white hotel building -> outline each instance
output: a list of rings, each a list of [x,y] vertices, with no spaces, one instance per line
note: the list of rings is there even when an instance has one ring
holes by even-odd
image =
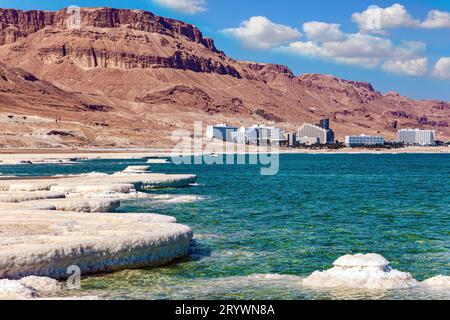
[[[255,125],[249,128],[243,127],[231,133],[231,140],[239,144],[261,145],[274,144],[278,144],[286,139],[281,129],[274,127],[267,126],[263,125]]]
[[[403,143],[407,145],[411,145],[430,146],[435,145],[435,131],[431,130],[409,129],[403,129],[398,131],[397,138],[397,143]]]
[[[297,137],[301,143],[309,144],[317,144],[315,143],[324,144],[330,144],[334,143],[334,133],[330,128],[329,130],[328,123],[326,129],[319,126],[307,123],[305,123],[299,128]]]
[[[373,146],[382,145],[386,142],[385,141],[384,137],[380,136],[376,136],[362,135],[358,136],[354,135],[356,136],[346,136],[345,139],[345,143],[347,147],[362,146]]]
[[[237,127],[229,126],[225,124],[217,124],[219,125],[209,126],[207,128],[207,139],[216,139],[229,142],[232,141],[231,135],[239,129]]]

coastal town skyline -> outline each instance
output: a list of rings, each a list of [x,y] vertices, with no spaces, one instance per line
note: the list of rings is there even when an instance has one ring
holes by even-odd
[[[270,125],[258,123],[248,127],[243,126],[239,127],[230,126],[225,123],[207,126],[205,135],[206,139],[242,144],[262,146],[274,145],[282,145],[289,148],[327,146],[338,147],[372,147],[377,148],[385,146],[395,146],[396,148],[414,146],[425,146],[432,147],[439,143],[441,145],[450,145],[450,141],[439,141],[434,130],[403,128],[398,129],[396,138],[392,140],[388,140],[381,134],[375,135],[371,135],[363,133],[359,135],[346,135],[343,142],[335,138],[335,133],[332,128],[332,124],[329,118],[321,118],[319,122],[314,124],[305,122],[297,131],[291,132],[279,128],[275,125]],[[202,134],[196,134],[194,129],[194,137],[203,138]],[[202,123],[197,123],[196,127],[202,127]]]

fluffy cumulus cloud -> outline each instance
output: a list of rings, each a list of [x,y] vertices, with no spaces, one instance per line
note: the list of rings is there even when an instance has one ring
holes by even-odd
[[[344,34],[340,29],[340,24],[333,24],[315,21],[304,23],[303,30],[307,36],[309,40],[319,42],[339,41],[344,38]]]
[[[437,10],[433,10],[428,13],[427,19],[422,23],[422,27],[431,29],[434,28],[450,28],[450,13],[448,12],[444,12]]]
[[[255,16],[257,17],[252,17],[248,20],[243,21],[239,27],[226,29],[221,31],[222,33],[230,35],[238,39],[246,46],[250,48],[261,49],[268,49],[278,47],[278,46],[287,44],[301,37],[301,32],[294,28],[281,24],[277,24],[262,16]]]
[[[221,32],[233,36],[243,42],[245,46],[251,48],[273,50],[294,55],[303,56],[366,68],[373,68],[378,67],[387,72],[414,77],[430,75],[428,59],[426,55],[426,44],[421,41],[413,41],[393,42],[387,35],[387,30],[402,27],[430,29],[450,27],[450,13],[434,10],[429,12],[426,20],[422,21],[413,17],[402,4],[394,4],[385,8],[370,6],[365,11],[352,14],[352,20],[358,24],[360,30],[356,33],[343,33],[340,24],[311,21],[303,24],[303,30],[306,40],[299,39],[303,34],[298,30],[290,26],[275,23],[262,16],[254,17],[242,22],[239,27],[222,30]],[[450,79],[450,57],[443,57],[436,64],[432,73],[434,77],[442,79]]]
[[[429,11],[426,19],[422,22],[418,19],[413,18],[412,16],[402,4],[395,4],[389,7],[383,8],[376,6],[369,6],[365,11],[353,14],[352,17],[353,21],[357,23],[362,32],[371,33],[385,33],[385,30],[403,27],[409,27],[433,29],[434,28],[450,28],[450,13],[437,10],[433,10]]]
[[[378,6],[370,6],[365,11],[358,13],[354,13],[352,16],[353,21],[357,23],[361,31],[366,32],[379,32],[387,29],[391,29],[401,27],[416,27],[420,26],[420,21],[412,17],[404,6],[400,4],[394,4],[391,6],[386,8],[382,8]]]
[[[336,57],[357,58],[382,58],[390,55],[394,49],[392,42],[388,39],[357,33],[359,34],[353,34],[347,35],[346,39],[342,41],[336,41],[324,43],[323,46],[331,55]]]
[[[450,80],[450,57],[441,57],[443,58],[439,59],[434,68],[433,72],[433,76],[438,77],[436,78]]]
[[[416,77],[425,75],[428,71],[428,59],[425,57],[421,58],[409,60],[387,60],[383,65],[383,70],[393,73],[403,75],[412,76]]]
[[[425,44],[421,42],[412,42],[406,41],[396,45],[391,40],[377,36],[359,33],[355,34],[345,34],[341,41],[332,41],[321,43],[311,41],[307,42],[297,41],[279,49],[279,50],[293,54],[331,60],[342,63],[356,65],[367,68],[378,66],[386,60],[399,61],[403,61],[416,60],[421,58],[426,48]]]
[[[197,13],[206,11],[206,8],[207,0],[152,0],[156,3],[160,5],[171,9],[189,14],[195,14]]]

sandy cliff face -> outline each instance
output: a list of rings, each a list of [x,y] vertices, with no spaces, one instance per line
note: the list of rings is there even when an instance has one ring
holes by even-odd
[[[106,8],[81,9],[80,28],[68,28],[67,21],[70,17],[66,10],[56,12],[8,10],[0,8],[0,58],[6,67],[19,67],[53,88],[52,99],[59,96],[60,105],[70,104],[63,109],[53,108],[42,95],[35,95],[32,108],[28,103],[17,105],[12,111],[18,92],[4,92],[0,97],[0,111],[48,117],[62,110],[62,121],[57,125],[63,129],[69,126],[90,132],[75,139],[81,144],[103,145],[107,135],[107,146],[127,146],[163,144],[169,140],[170,132],[177,128],[192,129],[192,121],[202,120],[205,125],[221,121],[236,125],[247,125],[255,123],[272,123],[293,131],[305,121],[314,122],[325,116],[331,117],[338,137],[342,139],[345,134],[380,133],[391,139],[398,128],[407,126],[434,129],[442,139],[450,138],[449,120],[450,116],[449,104],[444,101],[417,101],[391,93],[383,95],[367,83],[344,80],[328,75],[311,74],[296,76],[286,66],[238,61],[228,57],[215,47],[213,40],[204,37],[199,29],[186,23],[157,16],[151,13],[138,10],[122,10]],[[7,91],[8,85],[0,80],[0,91]],[[60,145],[74,143],[66,138],[61,138]],[[21,143],[18,136],[15,143]]]
[[[215,73],[240,77],[239,73],[231,66],[226,63],[225,56],[215,48],[213,39],[204,38],[200,30],[193,26],[183,22],[156,16],[152,13],[136,10],[119,10],[107,8],[98,9],[83,9],[80,13],[80,26],[73,29],[68,26],[68,21],[72,15],[65,10],[55,12],[4,10],[0,11],[0,44],[11,44],[28,37],[40,31],[49,37],[52,41],[40,44],[35,53],[40,61],[47,64],[61,63],[65,57],[80,68],[121,68],[125,69],[142,68],[170,68]],[[181,44],[169,40],[180,38],[196,45],[206,53],[215,54],[216,59],[195,55]],[[21,47],[14,47],[20,51]]]

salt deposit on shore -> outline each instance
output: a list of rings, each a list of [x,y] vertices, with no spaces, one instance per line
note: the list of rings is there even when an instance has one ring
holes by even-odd
[[[164,264],[187,254],[190,241],[192,237],[192,231],[189,227],[175,223],[169,218],[144,214],[104,214],[87,215],[79,213],[58,213],[47,211],[8,211],[0,213],[0,226],[1,230],[0,243],[0,278],[16,279],[31,275],[50,277],[56,279],[67,279],[67,267],[74,265],[79,267],[83,276],[90,274],[108,272],[128,268],[155,266]]]
[[[12,194],[11,192],[4,192],[0,191],[0,202],[17,203],[27,201],[39,200],[50,199],[58,199],[65,198],[65,194],[60,192],[43,191],[31,192],[24,192],[16,193]]]
[[[150,170],[150,166],[130,166],[121,172],[124,173],[131,173],[129,174],[136,173],[145,173],[149,171]]]
[[[76,192],[80,193],[84,191],[88,193],[111,192],[122,192],[122,188],[133,189],[139,191],[150,190],[156,188],[176,188],[187,187],[196,182],[196,175],[175,175],[155,173],[129,173],[131,174],[111,175],[96,174],[92,175],[82,175],[54,178],[45,180],[39,179],[9,180],[0,180],[0,191],[39,191],[72,192]]]
[[[313,288],[348,288],[372,290],[384,290],[399,289],[426,288],[450,287],[450,277],[439,276],[422,282],[416,281],[410,273],[402,272],[391,268],[388,261],[380,255],[376,254],[357,254],[355,255],[348,255],[341,257],[335,261],[331,269],[324,271],[317,271],[312,274],[303,281],[303,286]]]
[[[60,286],[56,280],[50,278],[44,277],[29,276],[24,278],[20,280],[12,280],[4,279],[0,280],[0,300],[24,300],[28,299],[37,298],[42,295],[53,294],[60,290]]]
[[[169,164],[170,162],[166,159],[148,159],[147,162],[149,164]]]
[[[49,295],[53,295],[62,289],[60,285],[56,280],[46,277],[29,276],[18,280],[12,280],[4,279],[0,280],[0,300],[24,300],[38,298]]]
[[[45,296],[45,292],[56,290],[56,281],[48,278],[27,278],[20,280],[14,280],[29,276],[50,277],[54,279],[67,279],[67,268],[74,265],[80,268],[82,276],[113,271],[128,268],[159,266],[186,255],[193,235],[189,227],[179,224],[174,217],[151,214],[120,214],[110,213],[120,206],[120,199],[151,196],[140,191],[158,187],[187,187],[197,179],[195,175],[171,175],[147,173],[148,166],[139,168],[133,166],[121,175],[89,174],[54,177],[45,179],[0,180],[0,280],[0,299],[27,299]]]
[[[433,288],[450,290],[450,276],[444,276],[440,275],[426,280],[422,282],[422,284],[424,287]]]

